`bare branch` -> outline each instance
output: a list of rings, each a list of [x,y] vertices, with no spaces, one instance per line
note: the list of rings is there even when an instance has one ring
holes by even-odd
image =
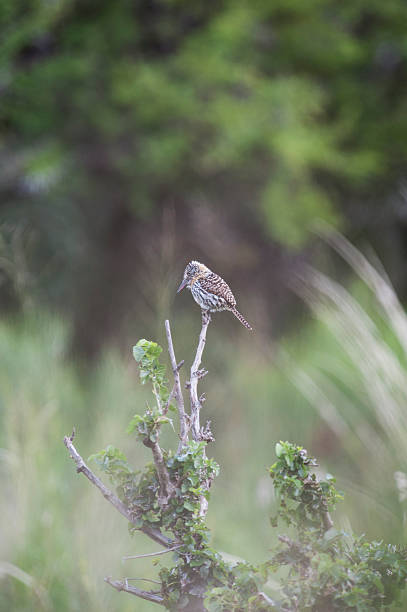
[[[167,413],[172,400],[175,396],[176,390],[176,384],[174,383],[173,387],[170,393],[167,401],[164,406],[162,410],[163,415],[166,415]]]
[[[171,330],[169,320],[165,320],[165,325],[169,354],[173,372],[175,388],[175,397],[178,410],[180,425],[180,441],[177,452],[179,454],[182,448],[186,445],[188,438],[188,433],[189,429],[188,424],[188,418],[185,412],[184,401],[181,385],[179,371],[180,367],[183,365],[184,361],[177,365],[172,339]]]
[[[177,366],[177,371],[179,372],[183,365],[184,365],[185,361],[183,358]]]
[[[160,495],[158,501],[162,506],[167,504],[169,499],[171,498],[175,491],[175,487],[171,481],[164,459],[162,451],[158,441],[152,442],[149,438],[145,438],[143,442],[145,446],[151,448],[152,453],[157,472],[158,479],[160,484]]]
[[[148,582],[161,585],[162,583],[159,581],[151,579],[139,577],[127,577],[126,576],[125,581],[141,581]]]
[[[147,527],[143,527],[138,529],[157,543],[165,546],[170,547],[173,545],[174,541],[166,536],[158,529]]]
[[[189,383],[191,410],[191,426],[192,436],[194,440],[198,441],[202,439],[200,424],[200,411],[202,404],[198,397],[198,390],[197,388],[199,379],[204,376],[203,372],[207,372],[203,369],[199,369],[201,362],[203,351],[205,346],[207,329],[211,319],[209,313],[202,311],[202,328],[200,333],[198,345],[194,361],[191,367],[191,375]]]
[[[141,558],[158,556],[159,555],[165,554],[172,551],[176,550],[181,547],[181,544],[180,544],[164,550],[163,550],[151,553],[148,553],[137,555],[126,556],[122,557],[122,560],[128,560]]]
[[[323,513],[322,517],[323,525],[326,532],[334,526],[334,524],[329,512],[327,510],[325,513]]]
[[[78,473],[82,473],[87,477],[89,481],[97,487],[105,498],[124,516],[131,522],[133,522],[132,516],[129,510],[117,496],[107,488],[104,484],[88,467],[81,456],[79,454],[73,444],[74,431],[70,437],[66,436],[64,438],[64,443],[76,465]]]
[[[292,547],[291,548],[295,546],[295,544],[288,536],[282,535],[278,535],[278,540],[290,547]]]
[[[263,601],[269,605],[274,607],[276,605],[274,601],[268,596],[263,592],[262,591],[258,593],[258,598],[259,598]]]
[[[90,482],[97,487],[102,494],[130,523],[135,524],[135,519],[130,511],[116,495],[108,489],[100,479],[91,471],[75,448],[73,442],[75,431],[73,431],[72,436],[64,436],[64,443],[76,465],[78,473],[83,473]],[[173,541],[165,536],[157,529],[143,527],[140,530],[156,542],[167,547],[171,547],[174,543]]]
[[[158,593],[160,592],[145,591],[129,585],[128,584],[127,580],[123,581],[112,580],[111,577],[106,577],[104,581],[114,588],[119,591],[124,591],[131,594],[148,601],[164,606],[164,598]]]
[[[188,386],[190,393],[190,402],[191,408],[190,421],[192,436],[195,441],[204,441],[208,442],[214,440],[214,438],[210,430],[210,421],[206,424],[205,428],[201,428],[200,423],[200,411],[205,400],[205,395],[198,396],[198,381],[206,375],[207,372],[204,368],[200,369],[203,351],[205,346],[207,330],[211,320],[210,313],[206,311],[202,311],[202,326],[197,349],[194,361],[191,367],[191,374]],[[200,498],[200,507],[199,516],[204,517],[208,510],[208,501],[203,494]],[[212,480],[208,479],[205,483],[206,490],[209,490]]]

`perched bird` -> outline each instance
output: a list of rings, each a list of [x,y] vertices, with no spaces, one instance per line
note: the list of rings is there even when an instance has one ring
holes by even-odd
[[[236,317],[247,329],[252,330],[252,328],[242,315],[236,308],[236,300],[231,290],[226,282],[218,275],[210,270],[203,264],[196,261],[192,261],[186,266],[182,282],[177,291],[177,293],[186,287],[191,290],[192,295],[194,299],[200,306],[204,312],[216,312],[226,310],[231,311]]]

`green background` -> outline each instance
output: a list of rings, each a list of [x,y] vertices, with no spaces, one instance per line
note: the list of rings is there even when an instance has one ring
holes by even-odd
[[[406,237],[407,73],[406,4],[400,0],[377,1],[289,0],[217,2],[186,1],[0,0],[0,430],[0,610],[150,610],[154,607],[108,587],[103,576],[153,577],[156,570],[150,560],[120,562],[123,555],[154,551],[157,547],[140,535],[130,538],[126,523],[74,469],[61,440],[76,427],[78,448],[85,458],[111,443],[123,450],[136,468],[150,458],[124,430],[134,413],[143,411],[147,391],[140,386],[130,347],[142,336],[164,343],[164,318],[171,318],[177,358],[191,364],[199,330],[199,311],[189,295],[174,296],[187,260],[198,259],[227,279],[256,334],[250,334],[227,312],[214,316],[203,361],[210,373],[201,385],[208,395],[203,413],[212,420],[216,441],[209,449],[222,468],[214,485],[208,518],[217,550],[252,561],[264,560],[276,537],[268,522],[275,498],[266,469],[274,460],[274,445],[280,438],[301,444],[320,459],[321,469],[335,474],[346,498],[337,515],[338,526],[397,544],[405,541],[406,403],[406,346],[403,342],[404,311],[384,312],[379,300],[315,233],[324,221],[341,231],[375,261],[380,257],[402,301],[407,295],[405,268]],[[297,274],[310,262],[350,290],[329,300],[322,290],[339,290],[328,281],[310,289],[314,316],[292,289]]]

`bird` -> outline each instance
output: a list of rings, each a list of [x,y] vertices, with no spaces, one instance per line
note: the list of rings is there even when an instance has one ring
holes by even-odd
[[[192,261],[187,264],[184,272],[183,279],[178,288],[177,293],[181,291],[186,287],[190,290],[194,299],[199,305],[204,313],[215,312],[226,310],[232,312],[237,319],[248,329],[252,331],[253,329],[236,307],[236,300],[228,284],[217,274],[213,272],[203,264],[197,261]]]

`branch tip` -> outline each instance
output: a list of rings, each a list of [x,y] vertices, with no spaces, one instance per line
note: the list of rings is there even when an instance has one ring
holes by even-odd
[[[145,591],[129,585],[128,582],[128,578],[121,581],[117,580],[113,580],[111,576],[105,577],[105,582],[114,588],[118,591],[124,591],[151,602],[159,604],[164,606],[164,599],[159,591]]]
[[[178,411],[180,427],[180,440],[178,448],[178,454],[188,441],[189,424],[184,405],[184,398],[183,398],[179,371],[184,363],[184,359],[177,363],[172,338],[169,320],[165,320],[165,325],[168,348],[174,379],[174,386],[175,390],[174,395]]]
[[[185,361],[183,358],[178,365],[176,367],[176,371],[178,371],[179,372],[183,365],[184,365]]]
[[[186,383],[186,387],[189,388],[190,394],[191,416],[191,429],[193,439],[197,441],[205,439],[204,431],[200,426],[200,415],[201,403],[205,398],[204,394],[198,399],[198,381],[207,374],[207,370],[204,368],[200,368],[203,351],[205,346],[207,330],[211,319],[208,311],[202,311],[202,326],[200,334],[195,358],[190,371],[190,380]],[[206,441],[210,442],[213,437],[211,433],[207,438]]]
[[[123,502],[111,491],[103,483],[92,471],[87,465],[72,443],[71,437],[65,435],[64,443],[71,457],[75,463],[78,473],[82,472],[91,483],[97,487],[106,500],[110,502],[116,509],[121,514],[131,523],[135,524],[135,518],[133,514]],[[174,543],[171,539],[167,537],[158,529],[143,527],[139,529],[157,543],[170,548]]]

